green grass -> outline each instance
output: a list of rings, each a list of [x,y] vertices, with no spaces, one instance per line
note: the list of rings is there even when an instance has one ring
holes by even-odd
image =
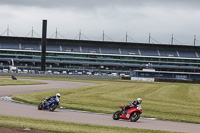
[[[121,127],[104,126],[88,124],[84,124],[68,122],[55,121],[47,120],[43,120],[27,118],[18,117],[6,116],[1,116],[0,114],[0,127],[11,127],[28,128],[47,131],[60,132],[81,133],[131,133],[135,132],[140,133],[171,133],[166,131],[151,130],[141,129],[137,129]]]
[[[55,91],[40,92],[24,94],[14,95],[13,98],[22,101],[34,104],[39,104],[41,99],[49,96],[54,95],[58,92],[62,95],[61,98],[61,106],[72,109],[82,110],[95,112],[108,113],[112,113],[120,109],[117,107],[122,104],[128,105],[130,101],[134,101],[137,97],[141,97],[143,99],[143,103],[141,104],[143,108],[143,112],[142,117],[153,117],[162,120],[176,121],[183,122],[200,123],[200,105],[199,107],[200,99],[200,84],[170,83],[154,83],[122,81],[120,80],[109,80],[75,79],[56,79],[56,80],[76,81],[81,82],[85,82],[98,83],[97,85],[66,89],[54,90]]]
[[[0,86],[11,85],[30,85],[41,84],[45,84],[45,83],[33,81],[19,80],[5,79],[0,79]]]

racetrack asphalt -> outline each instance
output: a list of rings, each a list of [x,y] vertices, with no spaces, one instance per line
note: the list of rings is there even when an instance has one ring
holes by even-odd
[[[47,111],[39,111],[35,105],[22,104],[10,102],[5,101],[1,99],[0,102],[0,115],[16,116],[23,117],[40,119],[44,119],[61,121],[72,122],[92,124],[100,125],[113,126],[133,128],[157,130],[168,131],[184,132],[199,133],[200,131],[200,124],[187,123],[156,120],[140,119],[136,122],[131,122],[127,120],[113,120],[111,114],[103,114],[78,111],[71,110],[65,109],[57,109],[53,112]],[[31,79],[17,79],[20,80],[29,80],[42,82],[46,82],[48,84],[34,85],[26,85],[4,86],[0,86],[0,97],[8,96],[14,94],[28,93],[30,92],[43,91],[59,89],[66,88],[72,88],[81,86],[96,85],[91,83],[86,83],[66,81],[41,80]]]

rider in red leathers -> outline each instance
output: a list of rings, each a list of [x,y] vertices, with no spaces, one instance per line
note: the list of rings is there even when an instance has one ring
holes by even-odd
[[[126,106],[122,109],[122,114],[126,114],[128,109],[129,109],[133,107],[137,108],[137,104],[138,105],[142,103],[142,98],[137,98],[137,100],[129,103],[131,104]]]

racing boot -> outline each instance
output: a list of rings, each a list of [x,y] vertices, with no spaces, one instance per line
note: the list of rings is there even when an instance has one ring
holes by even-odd
[[[127,112],[124,107],[122,110],[122,115],[127,113]]]

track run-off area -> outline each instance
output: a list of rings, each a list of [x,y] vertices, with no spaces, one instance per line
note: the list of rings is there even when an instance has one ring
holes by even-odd
[[[199,133],[200,131],[200,124],[187,123],[177,122],[166,121],[156,120],[143,119],[143,118],[140,119],[136,122],[131,122],[127,120],[117,120],[117,121],[112,119],[112,114],[93,113],[89,112],[82,111],[78,111],[66,109],[57,109],[53,112],[47,111],[40,111],[38,110],[36,105],[23,104],[11,102],[6,101],[2,99],[0,99],[0,115],[14,116],[30,118],[51,120],[71,122],[82,123],[101,125],[112,126],[123,127],[143,129],[160,130],[165,131],[188,132],[195,133]],[[20,80],[29,80],[33,81],[44,82],[48,84],[30,85],[0,86],[0,97],[11,96],[9,95],[17,94],[28,93],[40,91],[45,91],[66,88],[71,88],[91,85],[95,85],[91,83],[76,82],[66,81],[43,80],[29,79],[17,79]]]

